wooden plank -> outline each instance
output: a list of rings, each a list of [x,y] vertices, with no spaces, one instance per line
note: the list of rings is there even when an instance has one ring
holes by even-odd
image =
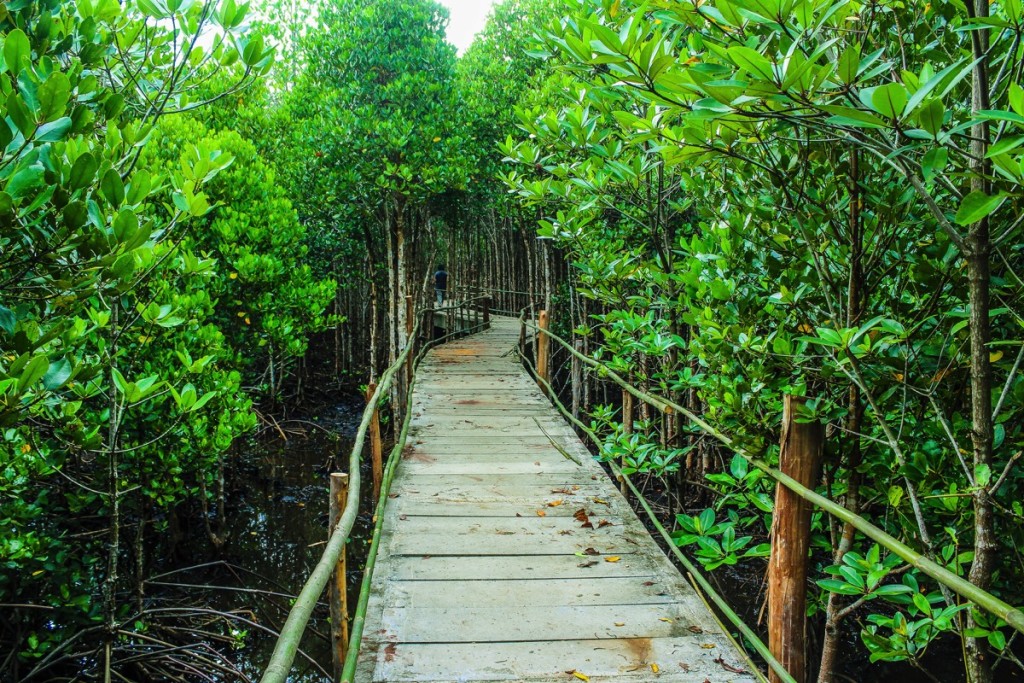
[[[612,577],[582,581],[575,579],[552,579],[543,581],[522,579],[496,582],[486,581],[459,582],[449,581],[395,581],[391,587],[390,605],[395,608],[446,608],[451,606],[453,590],[458,592],[460,606],[472,608],[576,606],[615,605],[654,605],[674,602],[677,597],[658,586],[654,574],[632,577]]]
[[[722,656],[726,664],[741,670],[746,668],[732,652],[695,634],[680,637],[604,640],[505,642],[498,643],[418,644],[392,643],[380,648],[373,681],[450,683],[470,681],[544,681],[568,683],[578,680],[569,672],[578,671],[588,677],[591,683],[604,683],[608,681],[672,681],[728,683],[752,683],[755,679],[748,674],[736,674],[714,660]],[[659,673],[653,674],[652,664],[657,665]]]
[[[412,432],[395,477],[385,518],[356,681],[474,682],[483,681],[570,681],[573,669],[588,675],[593,683],[605,681],[752,682],[752,677],[735,673],[741,659],[701,600],[655,544],[598,462],[549,404],[515,358],[504,354],[518,342],[519,322],[494,315],[491,329],[431,352],[421,366],[414,396]],[[574,512],[583,508],[595,528],[583,528]],[[612,524],[596,528],[603,518]]]
[[[542,580],[572,578],[587,580],[594,580],[612,577],[647,577],[657,570],[657,565],[646,557],[631,556],[617,563],[595,562],[592,558],[567,555],[534,555],[478,556],[471,559],[463,556],[433,555],[425,558],[417,556],[391,556],[386,564],[375,571],[375,578],[381,575],[383,583],[391,579],[400,581],[431,580],[500,582],[519,579]]]
[[[701,628],[679,603],[634,605],[574,605],[518,606],[512,619],[508,609],[503,607],[432,607],[386,608],[382,619],[383,639],[406,643],[508,641],[532,641],[542,634],[544,640],[555,641],[560,640],[681,637],[691,634],[690,628]]]

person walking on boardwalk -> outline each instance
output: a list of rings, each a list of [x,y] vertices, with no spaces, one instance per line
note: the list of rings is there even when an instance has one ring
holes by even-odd
[[[443,265],[438,265],[434,277],[434,285],[437,303],[438,306],[443,305],[446,295],[448,279],[448,274]]]

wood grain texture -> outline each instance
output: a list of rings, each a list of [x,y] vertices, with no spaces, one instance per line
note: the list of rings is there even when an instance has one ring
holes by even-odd
[[[734,673],[747,667],[700,599],[650,537],[614,484],[515,359],[520,327],[515,319],[492,316],[490,330],[435,349],[426,357],[417,376],[410,436],[392,487],[363,638],[357,678],[361,683],[382,682],[573,681],[576,670],[594,681],[753,682],[753,675]]]

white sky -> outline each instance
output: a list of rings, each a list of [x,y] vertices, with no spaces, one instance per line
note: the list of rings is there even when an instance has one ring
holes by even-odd
[[[447,32],[447,38],[449,42],[455,45],[460,56],[471,43],[475,34],[483,29],[486,19],[494,0],[439,0],[439,2],[448,8],[451,16]]]

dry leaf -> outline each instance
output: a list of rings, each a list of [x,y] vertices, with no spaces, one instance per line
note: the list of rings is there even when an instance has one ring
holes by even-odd
[[[609,503],[605,500],[598,498],[594,497],[596,498],[593,498],[593,502],[597,504],[609,505]]]
[[[555,507],[559,506],[563,504],[563,500],[562,499],[558,499],[547,503],[548,507]]]
[[[597,560],[593,560],[587,562],[578,564],[579,569],[580,568],[589,568],[594,566],[598,564]]]
[[[704,649],[713,649],[717,646],[716,645],[712,643],[704,643],[700,644],[700,647]]]
[[[581,528],[593,528],[593,525],[590,521],[589,516],[584,508],[581,508],[574,513],[575,519],[581,522]]]
[[[610,556],[604,558],[606,562],[612,562],[610,563],[619,562],[621,558],[618,556]]]
[[[625,624],[625,622],[616,622],[613,624],[617,627],[623,627]]]
[[[536,512],[537,516],[543,517],[546,516],[546,511],[542,510],[537,510]]]
[[[650,665],[652,672],[656,674],[659,673],[659,666],[655,663],[651,663]]]
[[[584,550],[584,554],[592,556],[596,556],[600,555],[600,552],[593,548],[593,547],[589,547]]]
[[[741,674],[747,674],[746,670],[738,667],[733,666],[727,663],[722,656],[718,656],[714,661],[722,666],[723,668],[732,673]]]
[[[658,620],[668,623],[674,623],[674,620],[670,618],[664,617],[662,617]]]
[[[642,585],[646,587],[647,587],[655,585],[655,582],[651,581],[644,581]]]
[[[589,676],[578,671],[573,670],[571,673],[577,679],[586,682],[590,680]]]
[[[695,634],[700,634],[704,632],[703,629],[698,626],[691,626],[687,628],[691,632]]]
[[[603,519],[599,521],[597,529],[598,528],[603,528],[607,526],[613,526],[614,524],[607,520]]]

